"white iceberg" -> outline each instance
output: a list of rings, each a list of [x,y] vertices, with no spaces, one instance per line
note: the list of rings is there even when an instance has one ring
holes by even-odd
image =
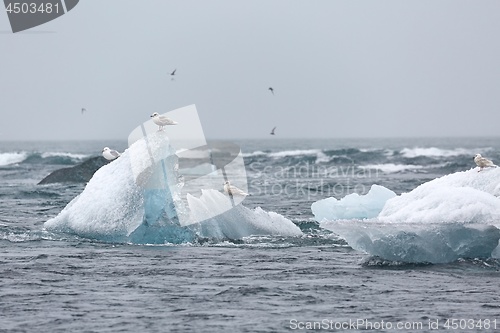
[[[353,217],[344,218],[336,214],[328,214],[326,209],[321,209],[321,227],[330,230],[344,238],[353,248],[390,260],[408,262],[426,262],[437,263],[450,262],[462,257],[490,257],[500,252],[496,249],[500,236],[500,168],[486,169],[480,173],[477,168],[444,176],[421,185],[410,192],[389,199],[382,205],[380,213],[374,217],[368,218],[363,214]],[[357,211],[363,212],[364,207],[360,206]],[[351,211],[356,211],[355,207],[349,207]]]
[[[136,141],[117,159],[99,169],[88,183],[82,193],[71,201],[57,216],[45,222],[44,227],[50,231],[70,233],[83,237],[113,242],[152,243],[176,243],[191,242],[199,238],[240,238],[252,235],[271,235],[298,236],[303,234],[293,222],[276,213],[266,212],[259,208],[252,210],[214,189],[204,189],[200,198],[188,195],[187,200],[181,198],[177,170],[177,156],[165,132],[160,131]]]

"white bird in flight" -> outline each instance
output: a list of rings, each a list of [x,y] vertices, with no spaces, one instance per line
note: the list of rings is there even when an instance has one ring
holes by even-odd
[[[164,126],[171,125],[175,125],[179,124],[175,121],[163,115],[160,115],[156,112],[149,117],[152,117],[155,124],[159,126],[159,131],[163,130]]]
[[[224,192],[232,196],[248,196],[249,194],[247,193],[235,186],[231,185],[229,181],[226,181],[224,184]]]
[[[276,126],[275,126],[270,133],[270,135],[275,135]]]
[[[476,164],[476,165],[480,167],[480,168],[478,172],[482,171],[484,167],[498,167],[492,161],[481,156],[481,154],[476,154],[474,157],[474,161]]]
[[[102,151],[102,155],[105,159],[110,161],[115,159],[121,156],[121,154],[115,150],[113,150],[108,147],[104,147]]]

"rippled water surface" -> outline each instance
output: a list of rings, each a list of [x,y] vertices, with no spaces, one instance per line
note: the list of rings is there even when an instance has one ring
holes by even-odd
[[[496,259],[465,258],[449,264],[407,264],[385,261],[353,250],[341,239],[312,220],[311,203],[329,196],[342,197],[353,192],[366,193],[372,183],[378,183],[400,194],[439,176],[473,167],[471,154],[478,151],[500,161],[500,151],[495,139],[455,140],[429,140],[261,141],[239,142],[243,148],[251,195],[243,205],[277,212],[293,221],[304,233],[302,237],[253,236],[238,240],[216,241],[203,238],[192,244],[172,245],[137,245],[104,243],[71,235],[50,233],[43,229],[43,223],[60,212],[68,202],[83,190],[85,184],[56,184],[40,186],[35,184],[52,171],[76,164],[100,151],[104,145],[125,149],[125,143],[88,142],[75,145],[60,143],[4,143],[0,148],[0,332],[263,332],[284,331],[311,327],[335,330],[338,325],[349,323],[352,331],[375,327],[379,331],[395,331],[398,324],[403,332],[432,331],[436,322],[443,331],[448,318],[474,320],[474,327],[458,327],[457,331],[494,331],[494,324],[500,330],[500,298],[498,294],[500,262]],[[490,330],[476,324],[489,320]]]

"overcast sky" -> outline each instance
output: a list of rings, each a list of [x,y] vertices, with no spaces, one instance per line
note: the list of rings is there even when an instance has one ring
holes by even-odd
[[[268,0],[170,1],[82,0],[75,8],[60,18],[23,32],[12,34],[5,10],[0,11],[0,140],[126,139],[130,132],[155,112],[162,113],[195,103],[207,138],[268,138],[271,128],[276,125],[279,137],[299,137],[498,136],[500,123],[500,1],[440,1]],[[174,82],[168,73],[177,68]],[[81,115],[82,106],[88,111]]]

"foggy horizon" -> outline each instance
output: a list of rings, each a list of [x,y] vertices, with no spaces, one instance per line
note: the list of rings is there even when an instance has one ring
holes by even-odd
[[[500,28],[500,1],[408,1],[361,2],[357,1],[262,1],[168,2],[152,0],[142,7],[128,1],[109,0],[105,2],[83,1],[59,18],[24,32],[12,34],[6,11],[0,14],[0,42],[7,51],[0,54],[2,64],[0,141],[126,140],[129,132],[148,119],[153,112],[163,113],[192,104],[196,105],[206,137],[216,139],[276,139],[497,137],[500,105],[500,42],[496,35]],[[277,125],[276,138],[268,134]],[[169,74],[176,68],[175,77]]]

